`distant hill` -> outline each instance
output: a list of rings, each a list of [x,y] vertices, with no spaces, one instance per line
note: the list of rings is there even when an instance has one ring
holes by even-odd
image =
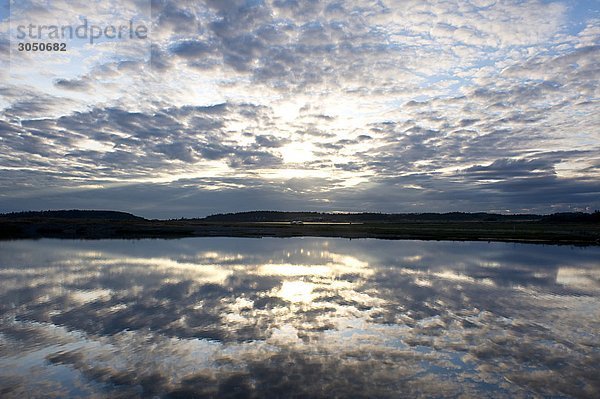
[[[37,219],[41,218],[50,219],[85,219],[108,220],[145,220],[145,219],[129,213],[116,211],[78,210],[57,210],[55,211],[37,211],[17,212],[4,214],[0,214],[0,217],[11,219],[19,219],[30,218]]]

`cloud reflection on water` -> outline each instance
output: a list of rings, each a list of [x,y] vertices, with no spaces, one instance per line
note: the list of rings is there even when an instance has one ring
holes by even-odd
[[[57,396],[226,397],[313,397],[348,396],[381,397],[480,396],[490,392],[497,396],[555,395],[593,397],[600,393],[599,369],[600,293],[599,249],[505,244],[319,239],[210,239],[163,241],[21,241],[0,243],[0,394],[14,398],[26,392],[57,392]]]

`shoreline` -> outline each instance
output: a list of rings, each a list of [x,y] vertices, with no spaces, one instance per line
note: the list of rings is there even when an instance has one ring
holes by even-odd
[[[512,222],[465,222],[447,221],[425,222],[341,224],[337,223],[301,224],[258,222],[212,222],[189,220],[166,221],[150,220],[123,221],[119,220],[99,220],[25,219],[23,220],[0,220],[0,240],[40,239],[45,238],[95,240],[100,239],[171,239],[191,237],[241,237],[256,238],[277,237],[281,238],[304,237],[399,240],[451,241],[506,242],[553,245],[600,246],[600,223],[551,223],[534,221]]]

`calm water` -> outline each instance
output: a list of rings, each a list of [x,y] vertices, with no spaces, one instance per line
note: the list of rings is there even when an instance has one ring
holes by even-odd
[[[282,397],[600,397],[600,249],[494,243],[467,243],[290,238],[284,239],[193,238],[180,240],[104,241],[89,242],[52,240],[0,242],[0,397]]]

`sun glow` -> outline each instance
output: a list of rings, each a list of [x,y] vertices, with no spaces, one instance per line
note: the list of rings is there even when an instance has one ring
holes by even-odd
[[[311,143],[305,142],[294,142],[284,146],[279,150],[282,156],[285,163],[303,163],[311,161],[314,159],[313,146]]]

